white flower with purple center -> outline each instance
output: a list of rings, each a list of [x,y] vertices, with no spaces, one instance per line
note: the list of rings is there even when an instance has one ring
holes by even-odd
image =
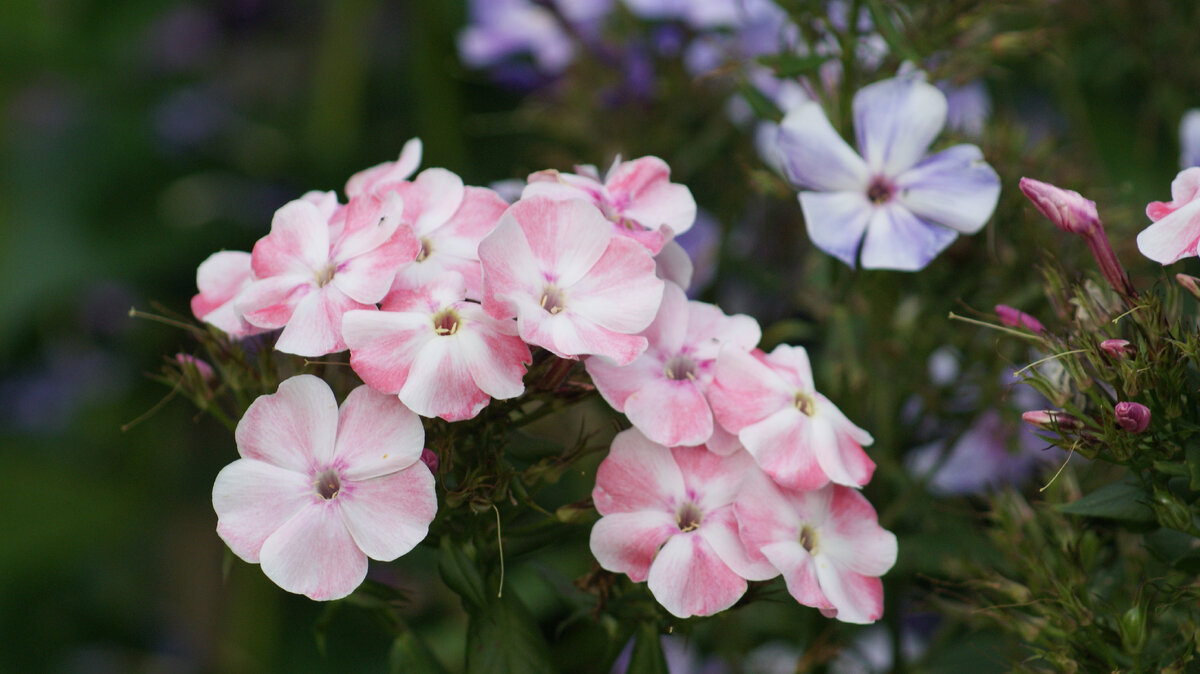
[[[859,155],[838,135],[816,102],[797,105],[783,120],[778,137],[780,156],[789,180],[809,190],[799,192],[799,199],[810,238],[817,247],[852,266],[918,271],[962,234],[973,234],[983,227],[995,209],[1000,189],[1000,180],[976,146],[963,143],[926,157],[926,150],[944,127],[948,110],[945,94],[923,80],[923,73],[916,72],[865,86],[854,95],[853,112]]]

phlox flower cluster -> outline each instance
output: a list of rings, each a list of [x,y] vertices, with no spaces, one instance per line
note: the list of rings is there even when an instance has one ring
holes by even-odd
[[[275,349],[309,358],[349,350],[349,365],[363,382],[339,406],[328,384],[310,374],[293,377],[251,405],[236,429],[240,458],[220,473],[213,494],[219,533],[237,556],[257,564],[282,588],[321,600],[346,596],[364,579],[368,558],[389,562],[422,541],[438,509],[433,477],[438,457],[424,448],[422,417],[454,422],[475,418],[493,400],[519,398],[535,349],[567,362],[581,360],[599,395],[634,426],[618,435],[597,473],[593,501],[601,517],[592,531],[591,549],[603,567],[642,582],[674,616],[708,615],[732,606],[753,582],[781,576],[795,599],[847,622],[873,622],[883,612],[881,576],[896,560],[896,537],[882,529],[859,490],[875,467],[862,448],[873,440],[816,390],[806,350],[782,344],[769,353],[757,349],[762,332],[756,320],[686,297],[692,263],[673,237],[692,228],[698,208],[688,188],[670,181],[670,168],[658,157],[618,160],[603,175],[593,167],[535,172],[512,205],[488,188],[464,186],[459,176],[438,167],[418,172],[421,144],[412,140],[397,160],[365,170],[346,183],[346,204],[331,192],[312,192],[278,209],[269,232],[248,253],[220,252],[200,265],[195,315],[235,338],[277,330]]]

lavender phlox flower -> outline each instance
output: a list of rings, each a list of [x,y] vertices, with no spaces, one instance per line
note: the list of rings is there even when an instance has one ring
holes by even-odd
[[[458,51],[465,64],[474,68],[487,68],[520,54],[529,54],[539,71],[552,75],[562,73],[573,59],[574,47],[569,35],[552,10],[528,0],[473,0],[470,4],[470,22],[458,36]]]
[[[960,85],[948,80],[940,80],[934,84],[945,94],[948,106],[947,115],[947,127],[974,138],[981,137],[992,110],[991,96],[982,81],[978,80],[969,81]]]
[[[993,212],[1000,192],[1000,179],[975,145],[962,144],[926,157],[926,150],[945,124],[947,105],[944,94],[923,80],[923,73],[913,72],[866,86],[855,94],[852,108],[860,156],[837,134],[817,102],[803,104],[792,110],[783,120],[777,141],[788,179],[802,188],[799,200],[813,245],[852,266],[918,271],[962,234],[973,234],[983,227]]]
[[[1185,112],[1180,123],[1180,137],[1181,151],[1180,160],[1181,168],[1187,168],[1200,166],[1200,108],[1194,108]]]
[[[1025,481],[1045,459],[1044,443],[1039,440],[1030,428],[1011,423],[995,408],[982,413],[951,446],[943,439],[913,449],[906,457],[905,464],[910,473],[916,476],[928,476],[927,488],[935,495],[955,495],[972,494],[1010,484],[1019,484]]]

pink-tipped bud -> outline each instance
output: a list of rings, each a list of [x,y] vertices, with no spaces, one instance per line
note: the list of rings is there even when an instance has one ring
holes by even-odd
[[[995,306],[995,311],[1002,324],[1008,327],[1023,327],[1035,333],[1042,333],[1045,327],[1035,318],[1029,314],[1020,311],[1010,306],[1001,304]]]
[[[438,456],[433,451],[428,448],[423,448],[420,460],[426,465],[430,472],[436,475],[440,462]]]
[[[176,353],[175,360],[183,366],[191,366],[195,367],[202,380],[207,382],[212,380],[215,376],[215,372],[210,364],[201,359],[186,353]]]
[[[1191,294],[1195,298],[1200,299],[1200,279],[1186,274],[1179,273],[1175,276],[1177,283]]]
[[[1101,225],[1095,202],[1087,199],[1077,192],[1063,189],[1053,185],[1032,179],[1022,177],[1019,184],[1021,190],[1045,217],[1057,226],[1061,230],[1086,237],[1091,236]]]
[[[1119,402],[1113,407],[1117,423],[1124,430],[1131,433],[1140,433],[1146,430],[1151,420],[1151,412],[1147,406],[1135,402]]]
[[[1094,202],[1085,198],[1077,192],[1060,188],[1050,184],[1023,177],[1020,181],[1020,189],[1042,214],[1061,230],[1078,235],[1085,239],[1102,273],[1114,289],[1128,300],[1136,299],[1136,293],[1107,239]]]
[[[1100,347],[1103,351],[1111,357],[1120,359],[1126,358],[1134,353],[1134,349],[1129,341],[1124,339],[1109,339],[1101,342]]]
[[[1082,423],[1075,417],[1056,410],[1033,410],[1022,413],[1022,420],[1041,429],[1058,431],[1065,430],[1077,430],[1082,428]]]

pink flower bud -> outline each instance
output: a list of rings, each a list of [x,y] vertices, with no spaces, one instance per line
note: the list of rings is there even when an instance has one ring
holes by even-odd
[[[1010,306],[1001,304],[995,306],[995,311],[999,318],[1002,324],[1008,327],[1023,327],[1035,333],[1039,333],[1044,332],[1044,326],[1035,318],[1029,314],[1020,311]]]
[[[211,365],[201,359],[186,353],[176,353],[175,360],[185,367],[189,365],[195,367],[203,381],[210,381],[214,378],[215,373]]]
[[[1081,420],[1057,410],[1032,410],[1022,413],[1022,420],[1041,429],[1058,431],[1063,430],[1076,430],[1082,428]]]
[[[1085,198],[1077,192],[1060,188],[1050,184],[1023,177],[1020,182],[1020,188],[1041,213],[1061,230],[1084,237],[1102,273],[1114,289],[1127,299],[1135,298],[1136,294],[1106,236],[1094,202]]]
[[[1100,347],[1105,353],[1114,358],[1125,358],[1134,353],[1134,349],[1129,341],[1124,339],[1109,339],[1101,342]]]
[[[420,458],[421,462],[425,464],[431,473],[437,474],[436,473],[440,464],[438,456],[433,451],[428,448],[423,448],[422,453]]]
[[[1151,412],[1147,406],[1134,402],[1120,402],[1115,405],[1114,410],[1118,425],[1127,432],[1134,433],[1141,433],[1149,426],[1151,419]]]
[[[1200,299],[1200,279],[1186,274],[1178,273],[1175,278],[1178,284],[1190,293],[1195,298]]]

